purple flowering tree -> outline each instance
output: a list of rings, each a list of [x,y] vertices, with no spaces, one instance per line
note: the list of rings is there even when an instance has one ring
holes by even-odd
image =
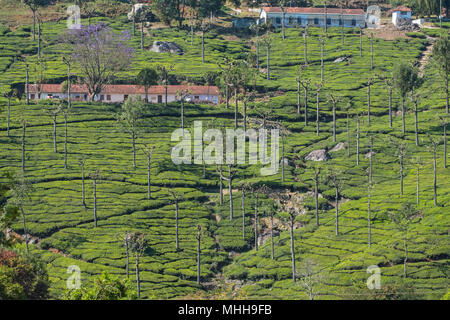
[[[127,40],[131,37],[127,31],[120,34],[115,33],[107,24],[101,22],[97,24],[89,26],[82,26],[81,29],[73,29],[67,36],[66,41],[73,45],[73,59],[80,67],[83,80],[88,90],[90,100],[93,101],[94,97],[101,92],[105,84],[111,81],[116,72],[123,70],[129,66],[133,56],[134,50],[126,45]]]

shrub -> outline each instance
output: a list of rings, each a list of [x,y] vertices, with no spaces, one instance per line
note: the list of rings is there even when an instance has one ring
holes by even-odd
[[[0,299],[23,299],[40,300],[48,298],[48,290],[49,286],[48,279],[48,275],[44,264],[34,256],[27,256],[15,252],[11,250],[0,249]]]

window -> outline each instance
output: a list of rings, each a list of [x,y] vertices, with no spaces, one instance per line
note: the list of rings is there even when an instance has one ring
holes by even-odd
[[[352,23],[351,21],[352,26],[356,26],[356,20],[354,19],[352,19]]]
[[[327,18],[327,25],[331,25],[331,19],[329,18]]]
[[[163,99],[162,100],[162,95],[158,95],[158,103],[162,103]]]
[[[295,24],[295,19],[292,17],[290,17],[289,20],[289,24],[291,25]]]
[[[107,95],[107,101],[111,101],[111,95]]]
[[[276,24],[281,24],[281,18],[277,17],[276,20]]]
[[[314,24],[317,25],[319,24],[319,19],[318,18],[314,18]]]
[[[31,99],[35,99],[35,94],[31,94]]]
[[[100,95],[100,101],[103,101],[104,99],[104,95]]]
[[[297,24],[301,25],[302,24],[302,20],[301,17],[297,17]]]

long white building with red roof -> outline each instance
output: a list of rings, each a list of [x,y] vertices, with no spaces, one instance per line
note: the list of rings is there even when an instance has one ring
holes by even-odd
[[[308,26],[321,27],[325,27],[325,22],[328,27],[337,27],[341,26],[348,27],[360,27],[364,28],[366,25],[366,13],[361,9],[320,8],[306,7],[286,7],[284,10],[284,23],[285,27],[304,27]],[[263,7],[261,10],[259,23],[264,23],[271,22],[273,26],[278,27],[282,26],[283,12],[282,7]]]
[[[167,102],[179,101],[181,92],[186,93],[187,89],[187,96],[184,100],[195,103],[205,103],[218,104],[220,93],[218,87],[214,86],[199,86],[177,85],[169,85],[167,88]],[[101,93],[94,97],[94,101],[109,103],[121,103],[131,96],[141,96],[144,100],[146,97],[145,87],[137,85],[105,85]],[[67,99],[68,95],[61,84],[29,84],[28,96],[30,100],[53,99]],[[165,86],[157,85],[151,86],[148,90],[148,98],[150,103],[165,103]],[[70,95],[72,101],[88,101],[90,97],[86,85],[71,85]]]

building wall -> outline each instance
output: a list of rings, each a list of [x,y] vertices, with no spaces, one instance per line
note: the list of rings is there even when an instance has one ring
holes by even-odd
[[[319,27],[325,27],[325,14],[307,14],[287,13],[283,16],[285,16],[285,27],[295,27],[299,26],[298,19],[300,19],[301,26],[305,27],[308,25]],[[342,17],[344,23],[344,27],[365,27],[365,15],[353,15],[327,14],[327,18],[329,22],[328,27],[336,27],[341,26],[339,22]],[[262,10],[260,17],[265,23],[269,19],[275,27],[281,27],[282,25],[281,21],[282,17],[282,13],[268,13]],[[352,24],[352,20],[354,20],[355,24]]]
[[[398,11],[396,11],[392,13],[392,23],[395,25],[397,25],[398,20],[401,19],[406,19],[410,20],[411,18],[411,12],[409,11],[404,12]]]
[[[97,101],[107,103],[121,103],[125,101],[125,94],[103,94],[95,96],[94,101]],[[197,95],[193,94],[193,95],[187,97],[185,101],[200,102],[210,102],[214,104],[219,104],[219,96],[211,94],[209,95]],[[67,99],[68,94],[64,93],[52,93],[42,92],[38,98],[36,93],[33,98],[33,93],[29,93],[29,98],[32,99],[38,100],[38,99],[49,99],[51,95],[52,99]],[[148,97],[150,103],[158,103],[158,101],[164,104],[165,100],[165,94],[157,95],[159,94],[149,94]],[[71,99],[74,101],[86,101],[87,99],[84,94],[71,93]],[[167,99],[169,103],[179,100],[177,96],[169,93]],[[134,94],[129,96],[135,97],[140,95],[143,100],[147,96],[144,94]],[[159,101],[158,96],[161,96]],[[103,100],[101,99],[103,95]]]

